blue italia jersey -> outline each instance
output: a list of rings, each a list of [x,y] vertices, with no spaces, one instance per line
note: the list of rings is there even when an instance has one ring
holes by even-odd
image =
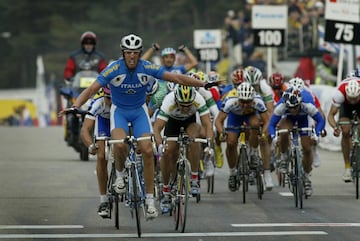
[[[163,66],[155,65],[148,61],[139,59],[139,62],[134,70],[129,70],[126,65],[124,59],[121,58],[109,64],[99,75],[96,80],[102,87],[109,83],[112,95],[112,103],[119,108],[134,110],[132,109],[140,108],[146,101],[146,92],[154,83],[155,79],[153,78],[162,79],[163,75],[166,70]]]

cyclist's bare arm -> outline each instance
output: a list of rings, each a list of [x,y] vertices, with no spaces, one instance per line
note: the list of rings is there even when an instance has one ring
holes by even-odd
[[[227,116],[227,114],[225,112],[221,111],[220,110],[215,120],[215,125],[216,129],[218,132],[219,133],[223,133],[225,131],[223,125],[224,127],[224,122]]]
[[[336,114],[338,113],[339,107],[333,105],[332,104],[327,117],[329,124],[332,128],[336,128],[337,124],[335,118]]]
[[[95,125],[95,120],[87,118],[85,118],[85,119],[82,126],[80,134],[82,140],[85,146],[89,147],[93,144],[93,139],[91,133],[93,133],[93,129]],[[95,153],[90,153],[93,154]]]
[[[161,132],[164,127],[165,127],[166,121],[163,120],[158,118],[157,117],[156,121],[155,121],[153,126],[154,134],[157,145],[160,145],[162,142]]]
[[[154,43],[151,48],[147,49],[143,55],[142,55],[141,59],[146,60],[150,60],[152,55],[157,51],[160,49],[160,45],[158,43]]]
[[[196,67],[198,64],[198,62],[196,58],[192,53],[187,47],[184,47],[183,50],[188,60],[188,64],[187,62],[185,65],[186,72],[187,71],[191,70],[191,69]]]
[[[207,115],[202,115],[200,118],[202,124],[205,129],[206,133],[206,138],[211,139],[211,140],[213,143],[214,135],[212,127],[212,123],[210,118],[210,114],[205,114]]]

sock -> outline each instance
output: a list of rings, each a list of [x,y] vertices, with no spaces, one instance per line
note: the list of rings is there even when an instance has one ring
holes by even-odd
[[[109,201],[107,195],[100,195],[100,203],[108,202]]]

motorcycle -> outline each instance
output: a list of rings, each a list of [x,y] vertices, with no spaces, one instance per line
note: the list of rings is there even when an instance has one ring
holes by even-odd
[[[66,113],[65,118],[65,141],[67,145],[73,147],[76,152],[79,152],[81,160],[85,161],[89,161],[89,156],[88,149],[83,143],[80,136],[80,133],[85,116],[90,106],[91,100],[90,98],[85,104],[81,106],[77,112],[72,112]],[[60,93],[66,100],[66,108],[70,108],[75,102],[76,98],[80,95],[82,91],[88,87],[95,81],[98,74],[97,72],[89,70],[82,70],[77,73],[74,77],[72,82],[66,86],[60,88]]]

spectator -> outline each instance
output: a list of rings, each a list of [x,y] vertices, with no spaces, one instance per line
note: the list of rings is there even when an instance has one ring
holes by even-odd
[[[320,64],[316,67],[316,77],[315,84],[321,84],[325,85],[336,86],[337,80],[337,76],[335,72],[334,74],[334,59],[331,54],[326,53],[322,56],[322,60]]]

